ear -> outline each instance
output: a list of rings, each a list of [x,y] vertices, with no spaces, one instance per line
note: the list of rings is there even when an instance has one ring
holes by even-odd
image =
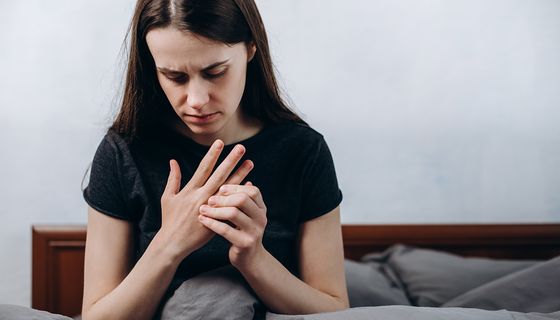
[[[256,47],[255,43],[251,41],[246,44],[247,52],[247,63],[251,61],[253,59],[256,52]]]

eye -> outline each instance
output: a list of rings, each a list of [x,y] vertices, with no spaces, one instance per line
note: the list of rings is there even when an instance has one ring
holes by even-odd
[[[222,77],[226,72],[226,69],[224,69],[218,72],[207,72],[203,75],[207,78],[210,79],[214,79]]]
[[[185,83],[187,81],[187,77],[184,75],[180,75],[178,76],[166,76],[167,78],[173,82],[178,83]]]

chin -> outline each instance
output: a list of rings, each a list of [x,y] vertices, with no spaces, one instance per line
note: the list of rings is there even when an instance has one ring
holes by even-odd
[[[214,123],[213,124],[203,125],[185,124],[192,133],[198,135],[211,135],[217,133],[221,128],[220,124]]]

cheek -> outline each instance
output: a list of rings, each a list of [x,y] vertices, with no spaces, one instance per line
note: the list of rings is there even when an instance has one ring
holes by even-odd
[[[160,85],[160,86],[164,93],[167,98],[174,109],[177,110],[177,108],[180,104],[182,92],[183,91],[180,86],[176,86],[176,85],[168,81],[165,80],[167,79],[162,79],[158,78]]]
[[[245,73],[243,69],[243,72],[238,72],[230,74],[229,76],[219,87],[217,94],[220,100],[227,103],[233,108],[237,107],[242,97],[245,85]]]

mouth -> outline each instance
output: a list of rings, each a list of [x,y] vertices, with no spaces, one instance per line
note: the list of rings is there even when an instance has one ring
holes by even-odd
[[[185,116],[192,122],[197,123],[201,123],[210,122],[214,120],[219,113],[220,112],[214,112],[216,113],[212,113],[203,115],[196,115],[186,114]]]
[[[208,113],[210,114],[200,115],[193,115],[187,114],[187,116],[195,117],[200,118],[204,118],[214,114],[216,113]]]

